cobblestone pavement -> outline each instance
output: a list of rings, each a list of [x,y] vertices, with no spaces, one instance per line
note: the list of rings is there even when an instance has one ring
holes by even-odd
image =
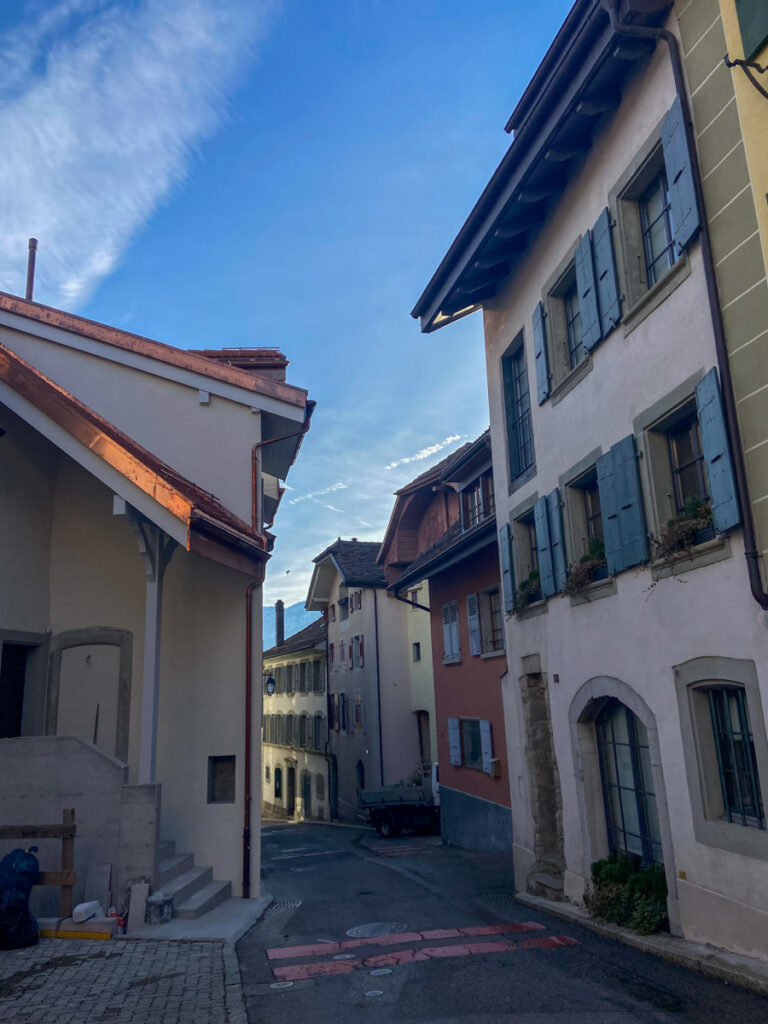
[[[110,941],[42,939],[37,946],[23,950],[0,952],[0,1021],[39,1024],[247,1024],[235,949],[220,942],[182,941],[134,941],[123,939]]]

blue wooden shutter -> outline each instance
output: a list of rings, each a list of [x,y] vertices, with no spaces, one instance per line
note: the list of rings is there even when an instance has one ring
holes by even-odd
[[[704,459],[706,464],[714,526],[719,533],[736,526],[740,521],[740,514],[719,386],[717,372],[714,366],[697,385],[696,396]]]
[[[536,502],[534,509],[534,518],[541,591],[543,597],[550,597],[556,592],[549,527],[547,503],[546,497],[541,497]]]
[[[512,567],[510,525],[506,523],[499,529],[499,547],[501,567],[501,576],[505,611],[510,614],[514,609],[514,593],[515,587]]]
[[[648,561],[648,541],[635,439],[632,434],[612,446],[611,453],[613,458],[615,487],[618,508],[624,567],[627,568]]]
[[[449,746],[449,753],[450,763],[457,766],[461,766],[461,747],[459,727],[459,722],[457,718],[448,718]]]
[[[596,468],[607,565],[610,574],[614,575],[624,569],[618,506],[615,482],[612,452],[609,450],[597,459]]]
[[[581,321],[582,340],[585,348],[590,351],[596,346],[601,339],[602,335],[600,324],[595,276],[592,258],[592,247],[589,231],[580,240],[575,253],[575,265],[579,306]]]
[[[673,103],[662,124],[661,138],[670,196],[670,209],[675,241],[681,249],[686,249],[693,241],[699,229],[700,221],[696,198],[691,159],[687,142],[681,104],[678,96]]]
[[[492,774],[493,770],[492,764],[493,754],[491,727],[490,721],[484,720],[479,720],[480,730],[483,772],[488,774]]]
[[[565,584],[567,569],[561,504],[559,491],[556,487],[547,497],[548,518],[555,590],[561,592]]]
[[[533,334],[538,401],[541,406],[550,394],[550,384],[544,315],[543,305],[539,301],[533,315]]]
[[[750,60],[756,56],[768,40],[768,6],[764,0],[734,0],[741,33],[744,52],[744,59]]]
[[[621,319],[621,310],[615,256],[612,237],[610,209],[606,207],[598,219],[591,233],[593,259],[596,282],[601,335],[605,337],[614,329]]]
[[[470,655],[480,655],[482,651],[481,630],[478,598],[477,594],[469,594],[466,600],[469,632],[470,650]]]

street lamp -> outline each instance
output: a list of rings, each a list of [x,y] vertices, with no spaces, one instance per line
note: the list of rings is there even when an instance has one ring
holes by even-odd
[[[272,696],[275,691],[275,680],[270,674],[266,679],[264,684],[266,693],[268,696]]]

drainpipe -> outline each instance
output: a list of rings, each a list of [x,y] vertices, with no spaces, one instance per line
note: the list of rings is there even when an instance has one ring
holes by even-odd
[[[309,429],[312,415],[316,406],[315,401],[307,401],[304,422],[298,430],[281,436],[260,441],[254,444],[252,451],[252,523],[253,529],[260,533],[262,529],[262,506],[260,484],[261,473],[260,469],[261,449],[268,445],[298,437],[302,439]],[[301,440],[297,446],[292,464],[296,457],[301,443]]]
[[[378,608],[377,603],[377,590],[373,587],[374,603],[375,633],[376,669],[377,703],[378,715],[379,751],[380,780],[380,785],[384,786],[383,763],[383,739],[382,726],[381,701],[379,654]]]
[[[245,760],[244,783],[243,842],[242,896],[246,899],[250,897],[251,814],[251,759],[252,737],[252,619],[253,593],[262,581],[254,581],[247,587],[246,594],[245,709]]]
[[[708,222],[706,215],[701,175],[679,44],[676,36],[667,29],[627,25],[620,21],[618,15],[618,0],[600,0],[609,15],[612,28],[619,35],[630,37],[663,40],[668,47],[677,95],[681,104],[697,202],[701,213],[700,237],[710,315],[714,335],[717,363],[721,381],[726,425],[733,461],[735,481],[742,513],[745,551],[751,594],[761,607],[768,610],[768,594],[763,588],[753,519],[729,360]]]

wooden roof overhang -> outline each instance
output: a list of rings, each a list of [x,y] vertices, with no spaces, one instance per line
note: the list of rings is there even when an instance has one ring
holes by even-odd
[[[496,518],[492,515],[475,526],[463,531],[457,532],[455,536],[442,538],[436,542],[432,550],[427,550],[404,571],[393,583],[388,586],[388,590],[397,595],[409,587],[424,580],[428,580],[470,557],[492,544],[496,544]]]
[[[139,510],[191,552],[249,575],[257,574],[269,557],[267,539],[224,507],[215,496],[194,484],[6,347],[0,343],[0,380],[21,402],[13,410],[21,415],[31,406],[40,416],[32,426],[44,430],[49,440],[56,444],[55,430],[45,430],[47,424],[58,428],[77,443],[67,451],[90,471],[102,465],[117,472],[103,479],[112,487],[115,478],[126,482],[120,496],[133,505],[137,494],[146,496]]]
[[[505,130],[514,132],[514,141],[410,314],[420,320],[422,332],[430,332],[480,309],[511,275],[582,164],[600,124],[618,108],[625,79],[653,52],[654,42],[615,36],[602,0],[577,0],[510,118]],[[658,24],[671,0],[621,0],[618,11],[624,21],[638,25]]]

